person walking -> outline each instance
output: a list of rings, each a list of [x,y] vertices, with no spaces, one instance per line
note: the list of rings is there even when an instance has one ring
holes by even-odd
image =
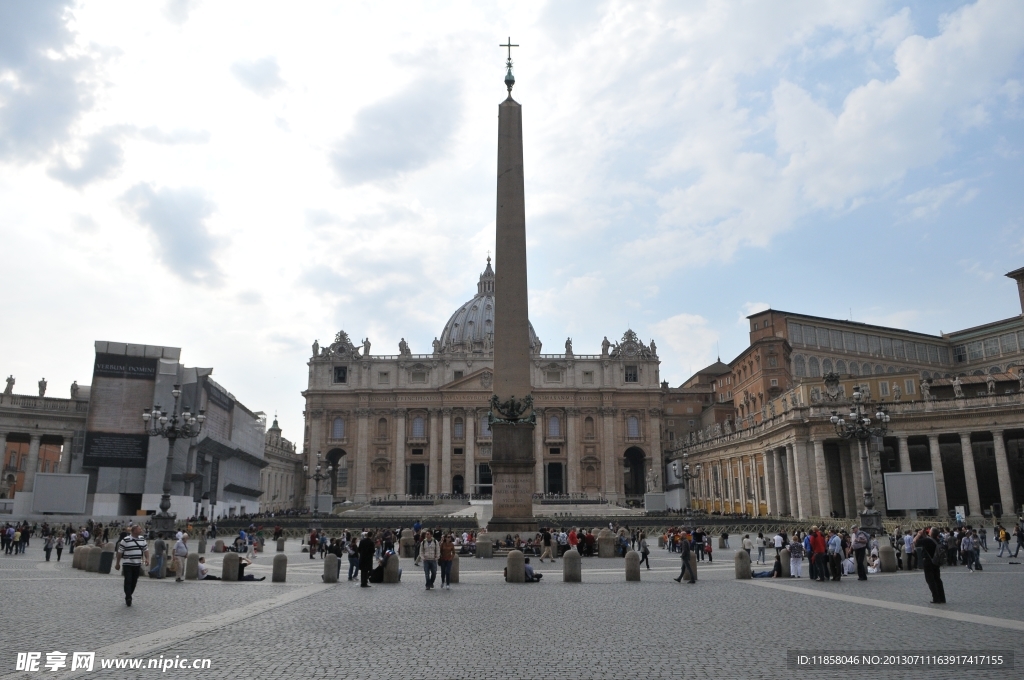
[[[677,582],[681,582],[688,570],[690,574],[689,583],[694,584],[696,581],[692,566],[690,563],[690,545],[688,540],[684,537],[680,542],[680,550],[682,562],[682,567],[680,576],[674,580]]]
[[[345,548],[349,563],[348,578],[349,582],[355,579],[359,573],[359,555],[358,544],[356,540],[353,538],[345,543]]]
[[[998,538],[999,550],[997,557],[1003,557],[1004,548],[1008,557],[1010,556],[1009,539],[1009,535],[1005,528],[1000,525],[995,530]]]
[[[809,559],[814,565],[813,577],[820,582],[824,582],[827,578],[828,574],[827,567],[827,543],[825,537],[816,525],[811,527],[809,538],[810,551],[809,552]]]
[[[55,542],[52,534],[46,537],[44,544],[45,561],[49,562],[51,557],[51,553],[55,545]]]
[[[130,526],[130,535],[126,537],[118,544],[116,553],[115,570],[121,570],[122,559],[124,563],[123,571],[125,600],[128,607],[132,605],[133,596],[141,570],[142,565],[149,565],[149,552],[146,540],[141,537],[142,527],[136,523]]]
[[[1024,531],[1019,524],[1014,530],[1014,534],[1016,541],[1016,546],[1015,551],[1013,557],[1016,559],[1022,547],[1024,547]]]
[[[438,560],[440,553],[439,547],[431,532],[427,531],[424,534],[424,539],[420,547],[420,556],[423,566],[425,577],[425,590],[433,589],[435,579],[437,574]]]
[[[55,547],[57,555],[57,562],[61,562],[61,557],[64,547],[64,539],[62,536],[58,536],[55,543]]]
[[[750,558],[752,551],[753,547],[753,543],[750,538],[749,534],[745,534],[741,542],[742,548],[748,555]]]
[[[358,546],[359,562],[359,572],[361,580],[361,587],[367,588],[371,587],[368,582],[373,566],[373,561],[375,549],[374,541],[370,538],[368,533],[364,532]]]
[[[865,561],[866,557],[866,550],[871,537],[856,524],[852,529],[851,546],[855,555],[856,570],[859,580],[863,581],[867,580],[867,573]]]
[[[842,546],[842,539],[835,529],[831,529],[827,545],[827,551],[831,576],[833,581],[840,581],[842,574],[842,563],[844,556]]]
[[[946,600],[940,572],[940,566],[944,558],[938,539],[940,534],[937,528],[932,528],[930,534],[927,529],[922,530],[916,541],[916,547],[921,549],[921,556],[920,565],[924,572],[926,582],[931,592],[933,604],[945,604]]]
[[[450,590],[450,576],[455,553],[455,548],[453,540],[450,534],[444,536],[440,545],[440,552],[438,560],[438,564],[441,574],[441,588]]]
[[[766,545],[766,541],[762,532],[759,532],[754,544],[757,548],[757,564],[766,564],[766,557],[765,553]]]
[[[182,582],[184,578],[185,564],[189,551],[187,544],[188,537],[188,533],[180,533],[177,541],[172,552],[173,561],[176,577],[176,582]]]
[[[552,555],[552,536],[548,528],[543,528],[541,534],[542,538],[543,550],[538,561],[543,562],[545,557],[549,558],[553,563],[554,559]],[[444,583],[442,578],[442,588]]]
[[[640,564],[646,563],[648,571],[650,568],[649,556],[650,552],[649,547],[647,543],[645,531],[639,534],[639,545],[641,557]]]

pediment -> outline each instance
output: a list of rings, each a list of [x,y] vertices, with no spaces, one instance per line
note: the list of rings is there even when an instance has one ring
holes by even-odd
[[[443,391],[457,391],[464,392],[473,391],[475,392],[484,391],[490,392],[493,382],[493,369],[489,367],[483,367],[459,379],[445,385],[440,389]]]

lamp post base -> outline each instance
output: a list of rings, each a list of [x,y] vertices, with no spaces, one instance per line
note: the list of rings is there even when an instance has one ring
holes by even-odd
[[[881,513],[875,510],[862,510],[859,515],[860,519],[860,525],[862,529],[872,536],[876,536],[881,534],[883,530]]]
[[[173,536],[176,532],[176,515],[170,514],[157,514],[152,517],[151,522],[151,529],[159,538],[167,538]]]

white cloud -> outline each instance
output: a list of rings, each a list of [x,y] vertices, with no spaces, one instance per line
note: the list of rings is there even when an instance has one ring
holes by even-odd
[[[710,327],[708,320],[701,316],[683,313],[659,321],[649,326],[659,344],[659,354],[662,360],[661,373],[663,379],[673,376],[685,376],[684,380],[697,371],[717,361],[716,345],[719,339],[719,333]]]
[[[753,314],[770,309],[770,304],[763,302],[752,302],[748,301],[741,306],[737,320],[738,325],[739,325],[746,329],[749,326],[750,322],[747,317]]]

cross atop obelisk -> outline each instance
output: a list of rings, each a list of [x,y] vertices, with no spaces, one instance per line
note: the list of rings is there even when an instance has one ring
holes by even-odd
[[[509,49],[505,80],[510,95],[499,106],[495,271],[494,348],[494,371],[490,418],[492,431],[493,515],[488,527],[493,532],[510,533],[536,531],[537,524],[533,519],[532,497],[535,490],[535,457],[533,447],[534,418],[530,374],[530,338],[529,334],[522,119],[522,107],[510,97],[514,80],[510,51],[515,45],[510,40],[502,46]]]

